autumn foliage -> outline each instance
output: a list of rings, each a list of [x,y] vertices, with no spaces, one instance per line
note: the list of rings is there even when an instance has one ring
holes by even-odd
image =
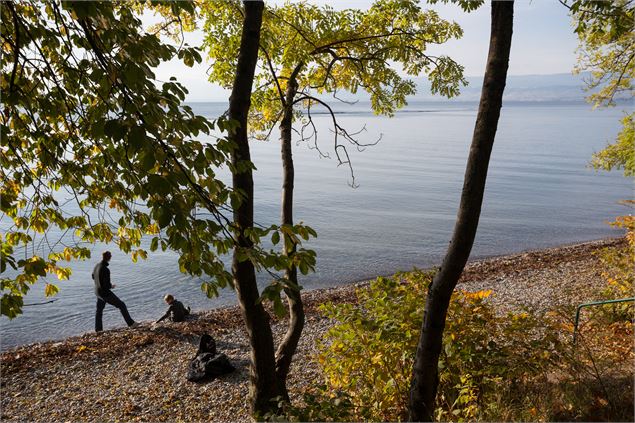
[[[573,327],[572,310],[564,309],[545,313],[528,309],[505,313],[497,312],[489,300],[495,293],[491,291],[466,292],[458,290],[451,300],[440,363],[440,379],[435,418],[444,421],[578,420],[605,418],[629,412],[629,407],[614,408],[625,399],[623,387],[602,387],[615,378],[612,371],[625,365],[633,354],[632,343],[627,342],[633,332],[632,323],[627,321],[608,323],[599,315],[586,322],[584,334],[576,347],[571,342]],[[324,385],[315,389],[305,397],[305,406],[291,409],[289,417],[339,421],[396,421],[406,419],[410,375],[422,312],[421,299],[431,280],[432,274],[416,271],[373,281],[370,286],[357,291],[358,304],[325,304],[322,308],[323,313],[335,322],[318,347],[317,359],[324,372]]]

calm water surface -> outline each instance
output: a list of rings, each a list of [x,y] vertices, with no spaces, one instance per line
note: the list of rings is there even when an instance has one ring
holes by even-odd
[[[476,103],[415,103],[391,119],[372,115],[365,104],[357,104],[339,115],[342,124],[353,131],[366,127],[359,140],[366,143],[382,136],[380,143],[361,152],[349,146],[358,188],[351,189],[349,169],[322,157],[303,142],[293,148],[296,168],[295,219],[316,228],[319,237],[306,245],[318,252],[317,272],[300,280],[306,289],[340,285],[391,272],[439,264],[452,233],[476,112]],[[587,167],[590,156],[617,135],[622,109],[591,111],[587,104],[507,103],[503,109],[489,173],[481,220],[471,258],[484,257],[620,235],[604,222],[628,211],[617,201],[633,197],[633,183],[618,173],[595,172]],[[168,252],[155,252],[145,261],[135,264],[112,245],[111,272],[117,295],[124,300],[135,320],[157,319],[164,311],[162,296],[169,292],[196,310],[236,304],[234,291],[224,291],[219,298],[209,300],[200,292],[200,282],[179,273],[175,254]],[[24,308],[24,315],[10,321],[2,315],[0,322],[2,349],[40,340],[57,339],[93,330],[95,301],[90,273],[95,261],[73,263],[72,279],[61,283],[56,303]],[[256,220],[264,225],[279,221],[281,174],[278,141],[252,142],[252,157],[255,163]],[[315,115],[322,151],[332,153],[332,136],[327,115]],[[222,103],[198,103],[191,105],[197,113],[213,118],[225,111]],[[117,309],[107,306],[104,316],[105,329],[125,325]],[[36,284],[25,303],[43,301],[43,283]],[[96,246],[93,253],[94,261],[106,247]],[[6,228],[6,216],[0,226]]]

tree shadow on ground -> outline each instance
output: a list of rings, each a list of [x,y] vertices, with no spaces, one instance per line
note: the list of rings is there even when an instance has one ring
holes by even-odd
[[[533,403],[535,409],[542,409],[542,416],[546,421],[559,422],[584,422],[588,421],[601,422],[607,421],[616,422],[633,422],[635,415],[635,408],[633,400],[634,387],[633,372],[624,374],[604,375],[600,378],[590,377],[565,377],[560,380],[547,380],[543,379],[525,384],[516,384],[506,402],[512,408],[515,399],[521,402],[529,401]],[[522,408],[530,408],[523,404],[515,404]]]

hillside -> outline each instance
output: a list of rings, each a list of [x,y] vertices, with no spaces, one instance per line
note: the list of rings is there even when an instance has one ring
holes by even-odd
[[[586,73],[575,75],[568,73],[560,74],[530,75],[508,75],[504,96],[504,101],[524,102],[585,102],[585,98],[589,93],[584,91],[585,81],[590,75]],[[468,87],[461,87],[461,94],[449,101],[461,102],[478,102],[483,80],[482,76],[465,77],[468,82]],[[417,94],[408,98],[408,102],[427,101],[425,102],[448,101],[448,98],[430,94],[430,84],[426,77],[411,78],[417,84]],[[361,92],[354,95],[347,93],[342,93],[339,97],[348,101],[369,101],[369,95]],[[625,97],[620,100],[632,102],[632,98]]]

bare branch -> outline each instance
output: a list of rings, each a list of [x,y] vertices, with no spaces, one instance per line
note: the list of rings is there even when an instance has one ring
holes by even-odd
[[[320,157],[330,159],[330,155],[328,153],[324,153],[319,147],[318,142],[318,132],[312,117],[311,110],[311,103],[309,102],[307,109],[307,122],[302,126],[301,131],[301,141],[306,141],[309,149],[313,149],[317,151]],[[310,126],[312,128],[312,132],[310,136],[305,136],[304,133],[305,129]],[[313,146],[308,143],[309,139],[313,139]]]
[[[56,298],[49,301],[37,303],[23,304],[23,307],[30,306],[42,305],[52,303],[58,300],[57,298]]]
[[[349,154],[345,146],[339,143],[339,136],[341,135],[350,142],[360,147],[366,146],[365,144],[361,144],[356,140],[343,128],[339,125],[334,111],[327,103],[313,96],[306,94],[296,100],[293,104],[298,102],[307,100],[316,102],[326,108],[332,120],[333,125],[334,143],[334,149],[338,162],[338,166],[340,165],[347,164],[350,170],[352,181],[350,186],[354,188],[358,186],[355,182],[355,176]],[[375,143],[367,145],[373,145],[380,141],[378,139]],[[344,155],[345,160],[341,159]]]
[[[360,101],[358,100],[345,100],[337,96],[337,91],[335,91],[332,93],[332,97],[342,103],[350,105],[354,105],[358,103]]]

